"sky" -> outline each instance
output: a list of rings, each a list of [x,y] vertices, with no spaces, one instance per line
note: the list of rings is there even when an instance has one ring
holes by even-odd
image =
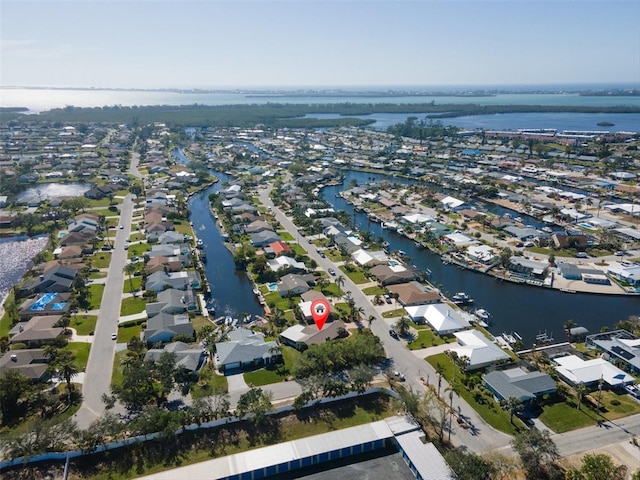
[[[640,85],[640,2],[636,0],[510,0],[494,1],[420,0],[262,1],[228,0],[86,0],[64,1],[0,0],[0,86],[108,87],[113,88],[235,88],[490,85],[632,83]]]

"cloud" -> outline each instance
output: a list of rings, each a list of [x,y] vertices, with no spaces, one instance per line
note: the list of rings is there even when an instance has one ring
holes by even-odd
[[[0,49],[3,56],[19,57],[26,60],[59,59],[65,57],[70,57],[79,53],[90,52],[98,50],[96,47],[84,45],[79,47],[66,44],[60,45],[49,45],[45,46],[39,45],[35,40],[26,40],[0,39]]]

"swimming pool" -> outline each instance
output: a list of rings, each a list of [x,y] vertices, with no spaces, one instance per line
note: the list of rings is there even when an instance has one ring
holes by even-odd
[[[398,261],[394,260],[389,260],[388,262],[389,266],[397,266],[401,264]]]
[[[29,307],[29,310],[36,311],[41,311],[45,310],[46,306],[58,295],[54,292],[44,294]]]
[[[269,283],[271,284],[267,284],[267,286],[268,290],[272,292],[277,291],[278,288],[277,283]]]
[[[597,227],[590,223],[584,222],[583,223],[579,223],[578,225],[584,228],[592,230],[596,230],[597,228]]]

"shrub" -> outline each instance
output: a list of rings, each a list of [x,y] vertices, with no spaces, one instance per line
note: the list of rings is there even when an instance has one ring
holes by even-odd
[[[612,406],[618,406],[622,403],[617,399],[612,399],[610,402]]]

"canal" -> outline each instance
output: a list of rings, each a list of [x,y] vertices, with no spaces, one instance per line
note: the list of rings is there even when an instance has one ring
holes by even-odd
[[[432,272],[430,281],[448,295],[463,291],[475,300],[474,308],[483,307],[492,314],[491,332],[497,335],[505,331],[516,331],[522,336],[525,346],[531,346],[537,334],[546,332],[558,341],[565,341],[563,325],[569,319],[595,333],[605,326],[612,327],[618,321],[640,313],[640,298],[627,296],[608,296],[584,294],[570,294],[552,290],[498,281],[492,277],[462,269],[453,265],[443,265],[439,256],[416,246],[414,242],[394,232],[381,228],[380,224],[370,221],[364,212],[354,212],[353,207],[338,195],[353,179],[360,185],[372,181],[390,180],[406,184],[412,180],[387,177],[383,175],[352,171],[346,172],[342,185],[325,187],[322,191],[323,198],[337,210],[344,210],[355,216],[355,224],[358,229],[371,231],[375,237],[381,237],[388,241],[390,250],[403,250],[412,264],[423,270],[429,268]]]
[[[193,195],[189,201],[190,217],[196,236],[203,241],[204,247],[208,260],[205,266],[206,277],[211,289],[211,302],[215,309],[215,316],[229,315],[238,318],[242,314],[263,315],[264,311],[253,292],[252,282],[247,277],[246,272],[237,270],[233,261],[233,255],[225,246],[222,236],[209,209],[209,195],[223,189],[225,182],[232,181],[232,177],[221,172],[210,172],[218,178],[219,182],[200,192]],[[172,153],[176,161],[184,164],[189,162],[181,150]]]

